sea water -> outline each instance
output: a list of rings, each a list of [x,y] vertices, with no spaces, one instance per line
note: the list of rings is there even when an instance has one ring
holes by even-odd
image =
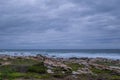
[[[99,57],[104,58],[119,59],[120,59],[120,49],[15,49],[17,50],[9,49],[1,49],[0,51],[0,55],[4,55],[17,56],[37,56],[35,55],[40,54],[46,56],[60,58],[68,58],[75,57],[79,58],[83,57],[94,58]]]

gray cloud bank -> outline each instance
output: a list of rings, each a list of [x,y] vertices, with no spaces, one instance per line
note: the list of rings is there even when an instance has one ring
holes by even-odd
[[[120,0],[0,0],[0,48],[28,48],[26,49],[33,48],[120,48]]]

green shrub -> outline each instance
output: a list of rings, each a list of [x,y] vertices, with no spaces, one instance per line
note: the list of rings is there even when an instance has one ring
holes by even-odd
[[[39,63],[29,67],[28,70],[28,72],[31,72],[43,74],[47,72],[47,68],[45,67],[43,62],[42,62],[40,63]]]
[[[37,63],[39,62],[31,59],[25,59],[19,58],[17,59],[13,60],[15,59],[11,60],[11,63],[14,65],[32,65]]]
[[[10,80],[10,74],[16,71],[11,67],[13,66],[9,65],[6,65],[4,66],[0,66],[0,70],[1,74],[0,73],[0,78],[3,79],[9,78]]]
[[[17,72],[9,74],[9,77],[14,78],[20,78],[25,76],[25,73],[22,73]]]
[[[109,75],[114,73],[115,75],[115,72],[111,70],[103,69],[105,70],[98,69],[93,67],[92,69],[91,69],[93,73],[100,74],[109,74]]]
[[[53,77],[58,78],[62,78],[66,76],[71,74],[72,72],[72,70],[70,69],[65,69],[61,67],[54,67],[53,69],[54,75],[53,73]]]
[[[72,70],[70,69],[65,69],[61,67],[57,67],[53,68],[54,73],[60,73],[64,72],[64,74],[71,74],[72,72]]]
[[[110,80],[120,80],[120,76],[116,75],[112,75],[110,78],[112,79]]]
[[[53,77],[58,78],[62,78],[66,76],[65,74],[61,73],[60,73],[53,74]]]
[[[73,71],[77,71],[79,68],[84,68],[86,66],[82,65],[81,65],[77,63],[71,63],[67,64],[67,65],[72,68]]]

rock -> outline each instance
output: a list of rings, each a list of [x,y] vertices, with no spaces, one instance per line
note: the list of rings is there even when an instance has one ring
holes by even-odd
[[[1,63],[0,63],[1,66],[3,64]]]
[[[0,58],[3,58],[1,59],[5,58],[9,58],[11,56],[4,54],[0,54]]]
[[[80,70],[78,70],[79,74],[92,74],[91,70],[87,68],[83,68]]]
[[[73,75],[76,75],[81,74],[79,72],[75,71],[72,72]]]
[[[54,61],[50,59],[46,59],[44,62],[46,66],[59,67],[66,69],[70,69],[70,67],[69,67],[63,63],[55,60]]]
[[[10,65],[12,63],[8,62],[4,62],[4,63],[1,64],[3,65]]]
[[[4,61],[8,60],[8,58],[3,58]]]
[[[52,70],[48,69],[47,72],[48,73],[53,74],[54,72]]]
[[[68,58],[74,60],[72,59],[77,60],[80,58],[75,57],[70,57],[72,58]]]

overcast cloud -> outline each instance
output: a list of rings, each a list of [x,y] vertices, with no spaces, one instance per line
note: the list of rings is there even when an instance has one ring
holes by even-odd
[[[32,48],[37,49],[49,48],[53,49],[58,48],[75,48],[79,49],[84,48],[120,48],[120,0],[0,0],[0,48],[16,48],[23,48],[28,49]]]

